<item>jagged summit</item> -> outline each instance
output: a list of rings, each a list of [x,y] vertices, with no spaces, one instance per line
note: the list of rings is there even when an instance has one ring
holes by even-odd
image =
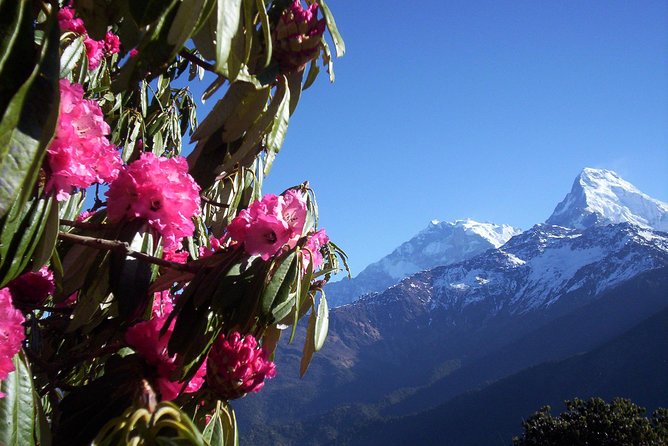
[[[465,260],[489,249],[497,248],[522,231],[511,226],[480,222],[470,219],[465,219],[452,222],[442,222],[438,220],[432,220],[429,225],[414,237],[402,244],[390,254],[370,265],[350,281],[345,280],[328,285],[327,294],[333,306],[338,306],[351,302],[361,295],[372,292],[381,291],[413,273],[424,270]]]
[[[626,222],[643,227],[664,231],[668,231],[668,204],[653,198],[644,193],[612,171],[603,169],[585,168],[575,180],[570,193],[558,204],[553,213],[547,220],[548,224],[580,229],[588,228],[592,226]]]

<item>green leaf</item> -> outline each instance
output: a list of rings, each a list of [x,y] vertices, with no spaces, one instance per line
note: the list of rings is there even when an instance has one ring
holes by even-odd
[[[337,57],[342,57],[345,53],[345,44],[338,30],[336,23],[332,14],[329,8],[324,0],[319,0],[319,4],[322,9],[326,22],[328,28],[332,37],[335,47]]]
[[[4,216],[14,200],[18,198],[20,207],[32,192],[47,145],[53,134],[57,120],[59,99],[58,84],[59,59],[58,50],[59,31],[54,17],[49,17],[46,26],[48,38],[44,39],[39,58],[30,75],[10,101],[0,123],[0,219]]]
[[[247,166],[251,164],[256,156],[262,151],[262,147],[260,143],[263,137],[267,132],[275,118],[279,108],[288,94],[286,76],[281,76],[275,94],[266,110],[259,116],[245,134],[240,147],[228,157],[222,165],[218,167],[217,172],[230,172],[237,163],[242,166]]]
[[[301,96],[302,90],[302,81],[304,77],[304,70],[298,71],[292,71],[286,75],[288,83],[288,89],[290,93],[290,100],[289,115],[291,116],[294,112]]]
[[[60,78],[66,78],[78,64],[87,64],[86,52],[86,48],[84,44],[83,35],[74,39],[70,42],[67,45],[63,50],[60,60]]]
[[[192,37],[192,39],[198,52],[207,60],[216,60],[216,48],[215,44],[216,40],[215,36],[216,34],[217,14],[210,14],[208,18],[200,27]],[[213,0],[216,2],[214,5],[217,9],[217,0]]]
[[[266,105],[270,95],[270,88],[257,89],[249,90],[247,94],[230,115],[225,122],[222,137],[222,142],[232,142],[242,137],[245,132],[250,130],[258,119]]]
[[[271,60],[272,52],[272,43],[271,30],[269,18],[267,12],[265,8],[265,4],[263,0],[255,0],[257,9],[261,20],[261,26],[263,33],[265,45],[265,54],[264,67],[266,67],[270,64]]]
[[[17,0],[13,1],[3,0],[0,4],[0,76],[3,80],[0,84],[0,117],[4,114],[8,103],[23,83],[29,77],[33,67],[25,61],[31,60],[35,53],[32,20],[30,12],[30,2],[25,0]]]
[[[86,28],[87,33],[93,40],[103,40],[109,25],[111,25],[116,11],[113,3],[119,3],[108,0],[76,0],[76,10],[83,20]],[[129,4],[136,3],[145,3],[140,0],[132,0]]]
[[[289,287],[286,291],[283,285],[292,275],[296,261],[296,252],[292,251],[289,255],[282,259],[280,259],[280,264],[273,274],[271,278],[264,287],[261,297],[261,310],[264,315],[269,315],[274,307],[278,297],[285,300],[285,297],[289,291]]]
[[[183,0],[179,7],[175,18],[171,25],[167,38],[168,43],[175,46],[182,46],[188,39],[195,29],[197,24],[201,21],[204,13],[207,12],[205,6],[208,0]]]
[[[162,16],[167,13],[174,0],[129,0],[128,4],[130,12],[136,23],[141,27],[143,27],[157,20]]]
[[[329,76],[330,82],[335,82],[335,76],[330,48],[324,38],[321,41],[323,50],[321,53],[322,59],[322,63],[326,66]]]
[[[314,337],[316,322],[316,314],[314,309],[310,314],[306,332],[306,338],[300,365],[300,376],[303,377],[306,372],[311,361],[313,355],[315,351]]]
[[[217,130],[221,128],[228,119],[236,110],[238,106],[244,99],[255,91],[255,87],[251,84],[243,82],[235,82],[230,86],[225,95],[215,104],[213,108],[199,126],[192,136],[192,141],[198,141],[209,137]]]
[[[223,430],[223,424],[220,416],[218,411],[216,411],[211,418],[209,422],[206,426],[202,433],[205,440],[209,446],[225,446],[225,434]]]
[[[278,329],[274,323],[266,328],[262,340],[262,346],[265,351],[270,358],[273,355],[279,341],[282,331],[283,330]]]
[[[288,124],[291,112],[291,92],[289,88],[286,88],[285,93],[280,100],[269,131],[266,136],[265,142],[267,154],[267,158],[265,162],[264,175],[268,175],[275,157],[280,150],[284,141],[287,132]],[[297,82],[298,88],[301,86],[300,82]]]
[[[19,446],[45,444],[50,443],[49,432],[40,428],[39,422],[43,417],[41,405],[33,384],[32,374],[27,361],[22,353],[17,353],[12,360],[15,370],[8,375],[7,379],[0,381],[0,391],[6,394],[4,398],[0,398],[0,444],[8,446]]]
[[[317,77],[319,73],[320,69],[317,63],[316,59],[311,61],[308,73],[305,80],[302,90],[308,89],[313,83]]]
[[[327,336],[329,321],[328,319],[329,313],[327,302],[325,297],[324,292],[322,292],[317,310],[317,314],[315,326],[314,331],[314,347],[315,351],[319,351],[323,346]]]
[[[33,272],[38,270],[49,261],[55,248],[58,237],[59,225],[59,208],[57,202],[53,202],[51,205],[44,222],[44,231],[32,255],[33,259],[32,268]]]
[[[296,292],[291,292],[294,283],[299,271],[299,263],[295,257],[292,264],[291,268],[276,296],[271,312],[273,318],[272,322],[281,320],[290,314],[291,310],[294,306],[298,295]]]
[[[227,62],[232,49],[232,42],[237,32],[241,18],[242,10],[242,0],[218,0],[216,13],[217,17],[216,32],[216,63],[215,65],[216,71],[222,72],[224,66]]]
[[[0,287],[22,273],[27,266],[36,247],[43,233],[53,199],[38,198],[30,201],[19,211],[17,202],[6,219],[0,223]]]

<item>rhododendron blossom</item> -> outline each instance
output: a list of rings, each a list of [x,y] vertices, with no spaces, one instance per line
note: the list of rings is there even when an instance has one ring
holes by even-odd
[[[63,78],[60,82],[61,99],[60,104],[60,113],[55,136],[47,150],[47,160],[50,173],[46,188],[56,192],[58,201],[67,199],[73,188],[86,188],[95,183],[109,182],[116,178],[122,163],[119,154],[107,138],[110,128],[104,119],[100,106],[96,101],[83,99],[83,87],[78,84],[72,84]]]
[[[219,397],[227,399],[233,399],[241,397],[250,392],[258,392],[264,385],[265,378],[273,378],[276,374],[276,368],[274,363],[268,360],[266,351],[260,346],[252,335],[241,336],[238,332],[234,332],[227,336],[221,335],[210,351],[207,361],[207,382],[214,393]]]
[[[306,271],[310,262],[312,262],[314,270],[321,266],[324,260],[322,250],[327,244],[330,241],[324,229],[322,229],[309,236],[309,237],[303,247],[310,251],[310,256],[305,253],[305,261],[303,265],[303,270]]]
[[[58,20],[60,29],[64,31],[71,31],[80,34],[87,34],[85,26],[82,19],[75,17],[75,12],[73,8],[69,7],[65,7],[60,9],[58,13]]]
[[[25,333],[23,327],[24,318],[20,311],[14,308],[10,291],[7,287],[0,290],[0,381],[5,380],[10,372],[14,370],[13,356],[20,350],[22,342],[25,338]],[[0,392],[0,398],[5,397],[4,393]]]
[[[304,194],[300,191],[290,190],[280,197],[270,194],[266,195],[260,200],[254,202],[246,209],[241,211],[237,217],[228,225],[227,230],[229,235],[233,240],[244,243],[244,248],[250,255],[259,255],[263,260],[267,260],[286,244],[290,242],[295,243],[301,235],[304,226],[306,215],[306,200]]]
[[[104,45],[104,49],[107,55],[116,54],[120,52],[120,38],[115,34],[109,31],[105,34]]]
[[[45,265],[38,272],[27,272],[18,277],[7,284],[12,296],[14,303],[18,306],[25,309],[30,309],[40,305],[45,301],[47,297],[55,292],[54,274]]]
[[[164,334],[160,333],[168,318],[169,314],[172,310],[172,302],[168,292],[155,293],[153,304],[153,316],[150,320],[137,323],[128,329],[125,336],[126,341],[144,360],[153,370],[153,381],[163,400],[170,401],[178,397],[184,382],[172,381],[172,374],[177,368],[175,363],[176,356],[169,356],[167,347],[176,321],[174,319]],[[193,393],[199,390],[203,384],[206,373],[206,363],[204,363],[195,375],[187,384],[184,393]]]
[[[188,251],[177,251],[176,246],[164,249],[163,254],[163,259],[169,261],[182,264],[185,264],[189,256]]]
[[[97,41],[89,37],[82,19],[75,17],[75,12],[73,8],[69,7],[64,7],[58,13],[58,20],[61,30],[74,32],[85,36],[84,43],[88,60],[89,69],[94,69],[98,67],[102,58],[109,55],[118,53],[120,50],[120,41],[119,37],[110,31],[106,33],[104,40]]]
[[[151,227],[161,234],[165,249],[178,249],[183,237],[192,235],[195,229],[192,217],[200,213],[200,188],[188,172],[188,165],[184,158],[179,156],[171,158],[157,157],[151,153],[143,153],[140,158],[124,168],[105,194],[108,198],[107,208],[109,221],[116,223],[125,219],[130,220],[138,218],[146,219]]]

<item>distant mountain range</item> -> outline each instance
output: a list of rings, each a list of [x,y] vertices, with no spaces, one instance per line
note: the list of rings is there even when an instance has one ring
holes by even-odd
[[[245,425],[250,444],[407,444],[399,439],[421,438],[416,444],[510,444],[509,433],[519,431],[522,419],[544,404],[588,388],[581,383],[592,383],[592,370],[612,376],[633,352],[637,368],[660,370],[661,353],[668,362],[664,338],[650,346],[631,342],[625,334],[651,326],[650,320],[668,307],[668,233],[662,232],[668,219],[668,205],[644,194],[609,170],[583,169],[570,192],[547,221],[521,233],[514,228],[464,220],[453,223],[435,223],[362,273],[373,286],[393,280],[385,291],[369,293],[353,303],[330,311],[330,336],[303,381],[298,379],[300,345],[282,345],[277,355],[281,374],[260,393],[236,403],[243,434]],[[621,388],[629,398],[656,395],[648,404],[668,404],[668,384],[649,372],[645,374],[629,374],[624,386],[591,386],[591,394],[608,395]],[[566,370],[572,373],[557,386],[545,378],[545,395],[532,377],[549,376],[550,370]],[[465,424],[456,414],[477,412],[475,423]],[[480,434],[482,425],[503,434],[498,437]],[[506,403],[522,399],[537,403],[526,412],[528,405]],[[626,348],[604,350],[619,339]],[[527,394],[516,395],[524,379]],[[396,283],[398,277],[418,271]],[[619,382],[619,377],[602,382]]]
[[[513,236],[519,234],[521,230],[508,225],[500,225],[489,223],[482,223],[469,219],[452,222],[441,222],[434,220],[423,230],[414,237],[397,248],[390,254],[367,267],[351,280],[344,280],[326,285],[326,291],[331,306],[335,307],[350,303],[363,295],[381,291],[414,273],[435,267],[454,263],[469,259],[489,249],[500,247]]]

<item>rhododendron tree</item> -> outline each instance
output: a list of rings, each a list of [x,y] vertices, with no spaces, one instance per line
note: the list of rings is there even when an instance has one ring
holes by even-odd
[[[281,335],[296,342],[298,321],[307,317],[301,373],[305,373],[314,353],[321,348],[327,335],[328,305],[322,288],[331,275],[345,268],[345,255],[319,227],[314,192],[306,181],[287,190],[264,194],[262,184],[283,144],[291,116],[323,67],[334,81],[331,46],[339,57],[345,49],[330,10],[324,0],[188,0],[157,2],[142,0],[0,0],[0,81],[0,417],[0,445],[237,444],[234,399],[260,391],[279,371],[273,361]],[[201,99],[215,102],[208,116],[198,115],[193,91],[205,91]],[[201,90],[190,85],[206,82]]]

